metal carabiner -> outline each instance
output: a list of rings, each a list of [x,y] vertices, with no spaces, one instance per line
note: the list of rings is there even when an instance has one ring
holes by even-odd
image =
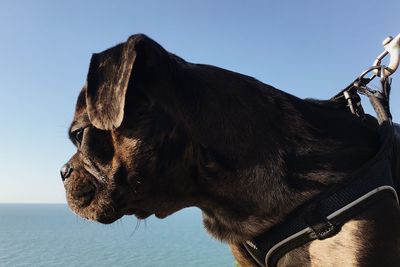
[[[399,65],[400,61],[400,34],[399,34],[394,38],[390,36],[385,39],[382,43],[384,47],[384,51],[376,58],[373,64],[374,67],[381,66],[381,62],[384,57],[389,54],[390,56],[390,60],[389,65],[384,67],[380,72],[379,68],[374,70],[375,75],[379,76],[380,77],[387,77],[393,74],[397,69]]]

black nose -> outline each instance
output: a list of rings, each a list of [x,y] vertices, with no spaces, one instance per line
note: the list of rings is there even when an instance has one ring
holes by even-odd
[[[61,174],[62,181],[65,181],[71,174],[73,170],[69,164],[64,164],[66,165],[63,165],[60,171],[60,176]]]

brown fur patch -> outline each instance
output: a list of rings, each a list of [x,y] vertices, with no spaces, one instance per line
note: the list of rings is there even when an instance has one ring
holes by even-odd
[[[316,240],[312,242],[309,247],[309,251],[312,267],[334,267],[338,266],[347,267],[355,267],[360,266],[358,260],[358,256],[360,252],[364,241],[360,235],[360,230],[368,223],[365,221],[352,220],[343,225],[343,226],[338,234],[333,237],[323,240]]]

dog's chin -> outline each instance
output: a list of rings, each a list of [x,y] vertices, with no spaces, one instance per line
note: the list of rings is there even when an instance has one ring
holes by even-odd
[[[89,205],[86,207],[81,207],[77,206],[72,203],[68,203],[73,212],[79,216],[85,219],[98,222],[104,224],[109,224],[114,222],[119,219],[123,216],[123,214],[115,213],[116,212],[111,212],[111,209],[102,208],[94,205]]]
[[[136,208],[131,208],[126,211],[124,215],[133,215],[137,218],[141,220],[143,219],[147,219],[149,217],[153,215],[157,218],[159,219],[163,219],[171,215],[177,211],[179,210],[177,209],[166,209],[161,210],[155,209],[156,210],[151,209],[149,210],[141,208],[138,208],[134,207]]]
[[[153,213],[144,210],[138,209],[131,209],[124,214],[126,215],[134,215],[137,219],[142,220],[146,219],[152,215]]]
[[[153,213],[142,210],[137,209],[123,212],[115,212],[115,209],[105,208],[104,209],[97,207],[91,205],[83,209],[79,208],[74,208],[74,206],[70,205],[75,213],[81,217],[89,220],[98,222],[102,224],[110,224],[118,220],[126,215],[134,215],[137,219],[142,220],[150,217]],[[113,212],[110,211],[113,210]]]
[[[82,201],[77,200],[67,193],[67,201],[70,208],[75,213],[79,216],[84,218],[88,220],[95,221],[104,224],[110,224],[121,218],[125,214],[118,209],[117,209],[111,199],[103,198],[103,194],[96,194],[91,201],[87,201],[86,203],[82,203]]]
[[[136,217],[136,218],[140,220],[144,220],[153,215],[159,219],[163,219],[167,217],[173,213],[165,212],[157,212],[155,213],[137,209],[136,210],[124,213],[125,214],[107,214],[97,215],[95,221],[96,221],[103,224],[110,224],[118,220],[124,216],[127,215],[132,215]]]
[[[156,211],[152,212],[144,210],[138,209],[134,209],[124,215],[133,215],[137,218],[143,220],[141,219],[146,219],[151,216],[154,215],[159,219],[163,219],[169,216],[175,212],[176,211]]]
[[[98,216],[96,220],[98,222],[104,224],[110,224],[120,219],[123,215],[108,215],[104,216]]]

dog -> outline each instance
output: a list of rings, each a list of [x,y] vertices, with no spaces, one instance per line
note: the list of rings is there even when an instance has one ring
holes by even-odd
[[[323,191],[347,179],[349,173],[360,167],[378,151],[380,144],[377,124],[368,125],[337,103],[331,101],[303,100],[265,84],[251,77],[209,65],[190,63],[167,51],[146,35],[138,34],[132,36],[125,42],[92,56],[86,82],[78,98],[74,117],[68,135],[78,150],[61,169],[68,205],[77,214],[87,219],[109,224],[126,215],[134,215],[141,220],[153,215],[164,218],[186,207],[197,207],[201,209],[206,230],[214,237],[228,244],[240,266],[259,266],[242,246],[243,242],[263,233],[280,223],[295,209]],[[290,251],[278,259],[277,266],[398,266],[400,259],[400,209],[393,197],[384,197],[346,222],[337,234],[324,240],[315,240]]]

